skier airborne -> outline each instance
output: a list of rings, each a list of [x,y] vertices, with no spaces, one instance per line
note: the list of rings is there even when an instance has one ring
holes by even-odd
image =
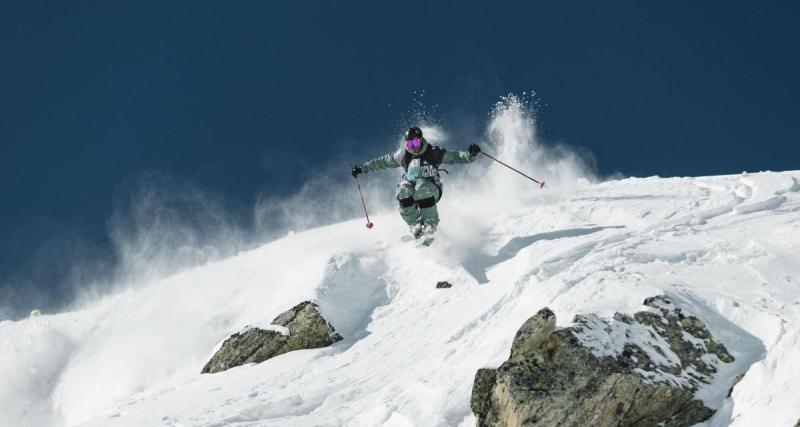
[[[424,235],[432,236],[440,222],[436,205],[442,195],[442,185],[439,173],[440,164],[471,163],[481,151],[480,147],[474,143],[469,146],[468,151],[450,152],[441,147],[428,144],[419,127],[410,127],[406,133],[404,147],[394,152],[353,167],[351,173],[354,178],[363,173],[367,173],[385,169],[402,167],[404,170],[403,179],[400,183],[395,196],[399,203],[400,215],[409,227],[414,238],[419,238]]]

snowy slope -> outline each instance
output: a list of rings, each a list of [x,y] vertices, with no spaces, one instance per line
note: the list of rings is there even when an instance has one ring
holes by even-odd
[[[380,214],[370,232],[357,220],[294,234],[228,260],[200,267],[106,299],[84,310],[0,324],[2,338],[0,412],[11,415],[12,425],[156,426],[271,425],[472,425],[469,399],[474,372],[481,367],[496,367],[507,357],[515,330],[542,306],[551,307],[564,327],[576,313],[595,313],[603,317],[640,310],[645,297],[665,293],[686,310],[698,314],[738,360],[701,392],[708,405],[721,409],[709,425],[792,425],[800,416],[796,394],[800,370],[800,171],[700,178],[634,178],[573,188],[567,198],[542,199],[480,223],[445,203],[441,215],[448,220],[432,248],[417,248],[398,239],[404,231],[395,213]],[[312,297],[345,339],[329,348],[288,353],[266,362],[211,375],[198,374],[220,340],[247,325],[265,324],[282,311]],[[730,399],[725,398],[731,378],[750,368]],[[452,289],[434,289],[440,279],[455,284]]]
[[[360,219],[286,235],[259,248],[162,279],[133,284],[70,312],[0,323],[0,426],[330,426],[426,426],[473,425],[469,402],[474,373],[480,367],[496,367],[508,357],[513,336],[524,321],[547,305],[563,327],[578,313],[610,318],[614,312],[641,311],[644,298],[665,293],[679,307],[702,318],[737,361],[723,368],[713,383],[701,389],[698,396],[719,412],[707,425],[792,426],[800,417],[796,391],[800,373],[800,171],[697,178],[634,178],[593,184],[575,153],[538,143],[533,117],[519,100],[511,96],[498,103],[489,121],[483,148],[548,182],[544,190],[486,159],[451,170],[439,211],[443,220],[437,240],[431,248],[419,248],[399,238],[407,233],[392,202],[373,218],[376,227],[368,231]],[[265,362],[210,375],[198,374],[225,337],[249,325],[264,326],[280,313],[306,299],[316,299],[324,315],[345,339],[329,348],[291,352]],[[371,208],[386,200],[394,175],[368,175],[363,180]],[[298,215],[313,215],[312,208],[296,201],[284,204]],[[339,206],[352,187],[325,190]],[[424,129],[428,138],[453,145],[439,129]],[[726,395],[735,375],[748,371],[729,399]],[[455,285],[449,289],[434,289],[443,279]],[[594,343],[613,352],[616,342]]]

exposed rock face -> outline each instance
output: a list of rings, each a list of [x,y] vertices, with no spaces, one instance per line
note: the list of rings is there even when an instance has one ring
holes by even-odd
[[[691,425],[708,419],[715,413],[693,397],[693,393],[715,373],[719,364],[734,361],[723,345],[714,341],[711,335],[698,318],[684,315],[663,296],[646,299],[645,304],[658,312],[639,312],[632,317],[617,313],[611,322],[595,316],[576,316],[573,326],[555,331],[555,315],[546,307],[527,320],[516,334],[509,359],[496,369],[481,369],[476,373],[471,402],[478,426],[588,425],[599,426],[659,425],[672,426]]]
[[[441,282],[437,282],[436,287],[437,289],[446,288],[451,288],[452,286],[453,285],[446,281],[439,281]]]
[[[249,328],[241,332],[231,335],[203,368],[202,373],[215,373],[248,363],[259,363],[276,356],[293,350],[317,348],[328,346],[343,339],[321,315],[316,304],[306,301],[281,314],[272,321],[273,325],[285,327],[289,330],[289,336],[276,331],[253,328]]]

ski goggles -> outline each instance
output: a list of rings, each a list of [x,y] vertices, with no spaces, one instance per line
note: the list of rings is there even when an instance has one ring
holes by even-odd
[[[410,151],[414,151],[415,152],[420,150],[422,146],[422,142],[421,139],[417,138],[415,139],[407,140],[406,142],[406,146]]]

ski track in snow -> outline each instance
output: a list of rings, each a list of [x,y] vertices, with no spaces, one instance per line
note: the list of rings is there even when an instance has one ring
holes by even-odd
[[[82,311],[0,323],[0,374],[18,387],[0,389],[0,411],[17,425],[114,426],[285,426],[331,425],[442,426],[474,424],[469,401],[474,373],[480,367],[496,367],[507,358],[516,329],[541,308],[548,305],[558,316],[559,327],[568,325],[576,314],[591,314],[608,320],[616,311],[627,313],[644,310],[643,299],[666,293],[677,306],[700,317],[737,360],[723,365],[712,383],[702,387],[697,396],[719,411],[705,426],[793,425],[800,416],[795,394],[800,369],[800,172],[768,173],[696,178],[635,178],[587,186],[563,200],[530,205],[524,212],[511,212],[464,250],[455,225],[450,232],[445,222],[432,248],[418,248],[397,241],[404,229],[394,213],[378,216],[374,230],[361,233],[362,222],[352,221],[290,235],[252,251],[106,298]],[[198,373],[216,347],[231,333],[248,326],[266,326],[277,314],[308,298],[319,302],[323,314],[346,339],[328,348],[291,352],[257,365],[248,365],[209,376]],[[728,390],[734,377],[748,371],[729,399]],[[451,289],[434,289],[440,279],[455,284]],[[459,222],[459,217],[450,211],[444,221]]]

